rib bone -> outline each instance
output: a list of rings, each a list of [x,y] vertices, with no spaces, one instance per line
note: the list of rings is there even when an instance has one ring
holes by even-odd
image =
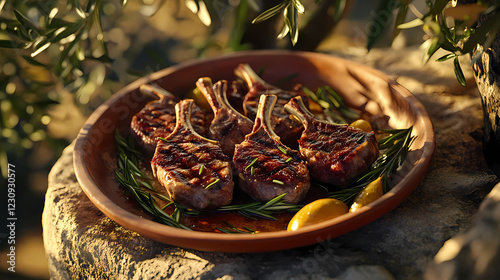
[[[165,138],[158,141],[154,157],[151,162],[153,173],[161,185],[165,187],[174,202],[199,210],[215,208],[229,204],[232,200],[234,186],[230,158],[223,153],[217,141],[208,139],[198,134],[193,128],[190,121],[191,110],[194,103],[192,99],[181,100],[175,107],[176,111],[176,125],[172,133]]]
[[[234,153],[235,144],[241,143],[246,135],[251,132],[253,125],[252,121],[234,109],[229,103],[226,96],[227,88],[228,88],[227,81],[218,81],[214,86],[210,78],[205,77],[198,80],[196,84],[207,100],[214,111],[214,117],[208,131],[208,137],[212,139],[218,140],[223,152],[232,157]]]
[[[310,188],[309,175],[306,164],[301,158],[298,151],[293,150],[281,143],[280,138],[272,129],[270,118],[273,112],[273,108],[276,103],[277,97],[273,95],[261,95],[255,123],[252,132],[245,137],[245,141],[236,145],[233,161],[239,175],[239,185],[242,190],[258,201],[267,201],[281,194],[286,193],[284,201],[290,203],[297,203],[303,199]]]

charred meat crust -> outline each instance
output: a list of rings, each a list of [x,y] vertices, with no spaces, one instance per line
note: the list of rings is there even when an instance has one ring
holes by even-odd
[[[175,105],[179,102],[178,98],[162,89],[148,85],[143,85],[140,89],[142,93],[156,96],[159,99],[148,102],[137,114],[132,117],[130,128],[131,132],[139,146],[146,155],[151,158],[155,150],[158,137],[167,137],[174,129],[176,124],[175,109]],[[193,108],[191,120],[193,126],[198,133],[202,135],[206,135],[205,120],[205,112],[197,106]]]
[[[272,109],[276,102],[276,96],[263,95],[260,102],[259,109],[252,132],[246,136],[245,141],[236,146],[233,162],[238,173],[239,187],[257,201],[267,201],[281,194],[286,193],[284,201],[288,203],[298,203],[304,198],[310,188],[309,175],[306,164],[301,158],[298,152],[289,148],[280,142],[279,138],[272,129],[269,118],[271,114]]]
[[[285,90],[274,86],[261,79],[252,69],[248,64],[240,64],[235,71],[236,75],[243,79],[247,83],[248,90],[243,102],[243,109],[247,117],[252,120],[256,118],[259,103],[261,95],[273,95],[277,96],[276,104],[273,109],[273,113],[271,117],[273,128],[276,134],[280,136],[284,144],[293,148],[297,148],[297,141],[302,133],[303,127],[300,123],[290,118],[290,114],[285,111],[284,106],[290,99],[296,96],[301,96],[307,105],[308,100],[306,95],[301,89],[301,85],[297,85],[292,91]]]
[[[199,79],[196,84],[209,103],[214,113],[214,117],[210,125],[208,132],[208,137],[218,141],[224,153],[231,157],[233,157],[235,145],[241,143],[247,134],[251,132],[253,125],[252,121],[234,109],[229,103],[226,96],[228,86],[226,80],[218,81],[214,86],[210,78],[205,77]]]
[[[194,100],[182,100],[175,106],[177,120],[175,129],[170,135],[158,142],[154,157],[151,162],[153,173],[160,183],[166,189],[173,201],[187,207],[200,210],[216,208],[231,203],[232,199],[234,186],[230,158],[223,153],[217,142],[203,137],[195,132],[189,122],[191,108]]]
[[[286,110],[301,120],[305,127],[305,129],[299,141],[299,150],[301,154],[306,160],[312,177],[322,182],[327,183],[343,188],[347,187],[354,183],[361,175],[369,171],[371,164],[375,161],[378,156],[378,146],[373,132],[367,132],[345,125],[341,125],[329,123],[316,119],[307,109],[299,97],[295,97],[285,106]]]

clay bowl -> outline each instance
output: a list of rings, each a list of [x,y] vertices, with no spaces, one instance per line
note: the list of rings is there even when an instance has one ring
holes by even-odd
[[[124,227],[158,241],[177,246],[206,251],[237,252],[260,252],[286,249],[313,244],[344,234],[360,227],[380,217],[400,204],[418,185],[428,169],[435,147],[433,126],[423,106],[411,93],[382,73],[359,64],[329,55],[316,53],[265,50],[240,52],[214,58],[192,61],[162,70],[133,82],[116,93],[93,113],[82,128],[77,138],[74,153],[74,166],[77,178],[83,190],[91,201],[107,216]],[[143,83],[155,83],[173,93],[182,95],[194,88],[198,77],[209,76],[215,81],[223,79],[230,80],[234,79],[234,68],[241,63],[249,63],[253,69],[265,69],[263,79],[272,83],[292,74],[297,74],[291,83],[299,82],[313,90],[324,85],[329,85],[343,96],[347,104],[370,114],[382,114],[389,117],[389,124],[394,128],[406,128],[413,125],[413,133],[416,137],[406,161],[395,176],[392,189],[378,200],[354,213],[349,213],[337,218],[306,227],[293,232],[284,231],[264,232],[257,234],[228,234],[209,232],[189,231],[170,227],[151,220],[140,209],[137,204],[123,194],[124,190],[118,183],[113,172],[116,165],[116,149],[114,135],[116,128],[123,133],[128,132],[130,119],[150,99],[140,94],[138,88]]]

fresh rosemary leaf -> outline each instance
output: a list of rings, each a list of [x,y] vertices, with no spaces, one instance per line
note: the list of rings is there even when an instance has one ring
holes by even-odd
[[[316,93],[305,87],[302,87],[302,89],[310,99],[314,101],[320,105],[325,113],[332,118],[335,123],[343,124],[348,123],[354,120],[359,119],[359,113],[356,111],[348,107],[343,101],[342,97],[334,90],[330,86],[325,86],[317,89]]]
[[[257,233],[257,232],[247,227],[245,227],[242,229],[238,228],[231,224],[227,222],[223,221],[224,224],[229,227],[229,229],[221,228],[216,228],[220,231],[226,233],[240,233],[249,234],[253,234]]]
[[[287,154],[287,152],[282,146],[278,146],[278,148],[283,154]]]
[[[277,220],[272,214],[279,212],[295,212],[301,209],[302,205],[289,204],[284,202],[283,199],[286,194],[282,194],[264,203],[262,202],[254,202],[245,204],[233,205],[229,205],[218,208],[216,211],[221,212],[235,212],[242,215],[250,218],[254,218],[256,216],[274,220]]]
[[[216,180],[212,182],[204,188],[207,190],[211,188],[217,184],[220,180],[218,177]]]
[[[249,168],[251,167],[257,162],[258,158],[255,158],[249,165],[245,167],[244,171],[245,171]]]
[[[234,228],[228,229],[217,227],[219,228],[215,228],[223,233],[232,234],[254,234],[257,232],[251,231],[246,230],[246,231],[240,229]]]

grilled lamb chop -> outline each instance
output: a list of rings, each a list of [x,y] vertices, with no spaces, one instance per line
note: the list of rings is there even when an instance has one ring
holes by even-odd
[[[265,94],[270,95],[276,95],[277,97],[276,105],[273,110],[272,122],[274,131],[286,145],[293,148],[298,147],[296,142],[300,136],[303,129],[303,126],[298,122],[290,118],[290,116],[284,109],[284,105],[293,97],[301,95],[307,104],[307,95],[301,90],[299,85],[292,91],[283,90],[266,82],[257,75],[248,64],[240,64],[235,71],[236,75],[245,80],[249,89],[248,93],[245,96],[243,107],[246,116],[251,119],[255,119],[259,103],[260,96]]]
[[[234,184],[232,176],[231,159],[223,153],[216,141],[205,138],[194,131],[190,121],[193,103],[192,99],[181,100],[175,107],[176,111],[176,125],[172,133],[158,141],[155,153],[151,163],[153,174],[166,189],[173,201],[182,205],[199,210],[216,208],[231,203],[233,194]]]
[[[240,143],[244,140],[246,135],[252,131],[253,122],[249,119],[235,110],[229,103],[226,96],[227,88],[227,81],[220,81],[213,85],[210,78],[205,77],[199,79],[196,84],[207,100],[214,111],[214,117],[208,131],[208,137],[218,141],[224,153],[231,157],[233,157],[235,145]]]
[[[312,113],[308,111],[300,97],[296,97],[291,99],[289,103],[285,105],[285,109],[290,113],[297,117],[304,125],[305,129],[299,141],[299,150],[301,154],[306,160],[312,177],[322,182],[329,183],[342,188],[350,186],[361,175],[369,171],[371,164],[375,161],[378,156],[378,146],[373,132],[366,132],[359,129],[343,125],[334,124],[318,120]]]
[[[301,157],[298,151],[293,150],[282,144],[279,137],[274,132],[271,126],[270,119],[272,110],[276,103],[277,97],[273,95],[262,95],[260,101],[254,126],[252,132],[245,137],[245,141],[236,145],[233,161],[236,169],[239,174],[239,187],[257,201],[267,201],[281,194],[286,193],[284,197],[284,202],[296,204],[304,198],[310,187],[309,174],[306,163]]]
[[[140,90],[143,94],[152,95],[159,99],[147,103],[140,112],[133,116],[131,123],[131,133],[136,139],[140,147],[150,159],[153,155],[155,150],[158,137],[166,137],[172,132],[175,126],[175,104],[180,101],[177,97],[163,89],[149,85],[141,85]],[[205,114],[203,110],[196,106],[193,110],[191,121],[196,131],[203,136],[206,133],[205,122]]]

